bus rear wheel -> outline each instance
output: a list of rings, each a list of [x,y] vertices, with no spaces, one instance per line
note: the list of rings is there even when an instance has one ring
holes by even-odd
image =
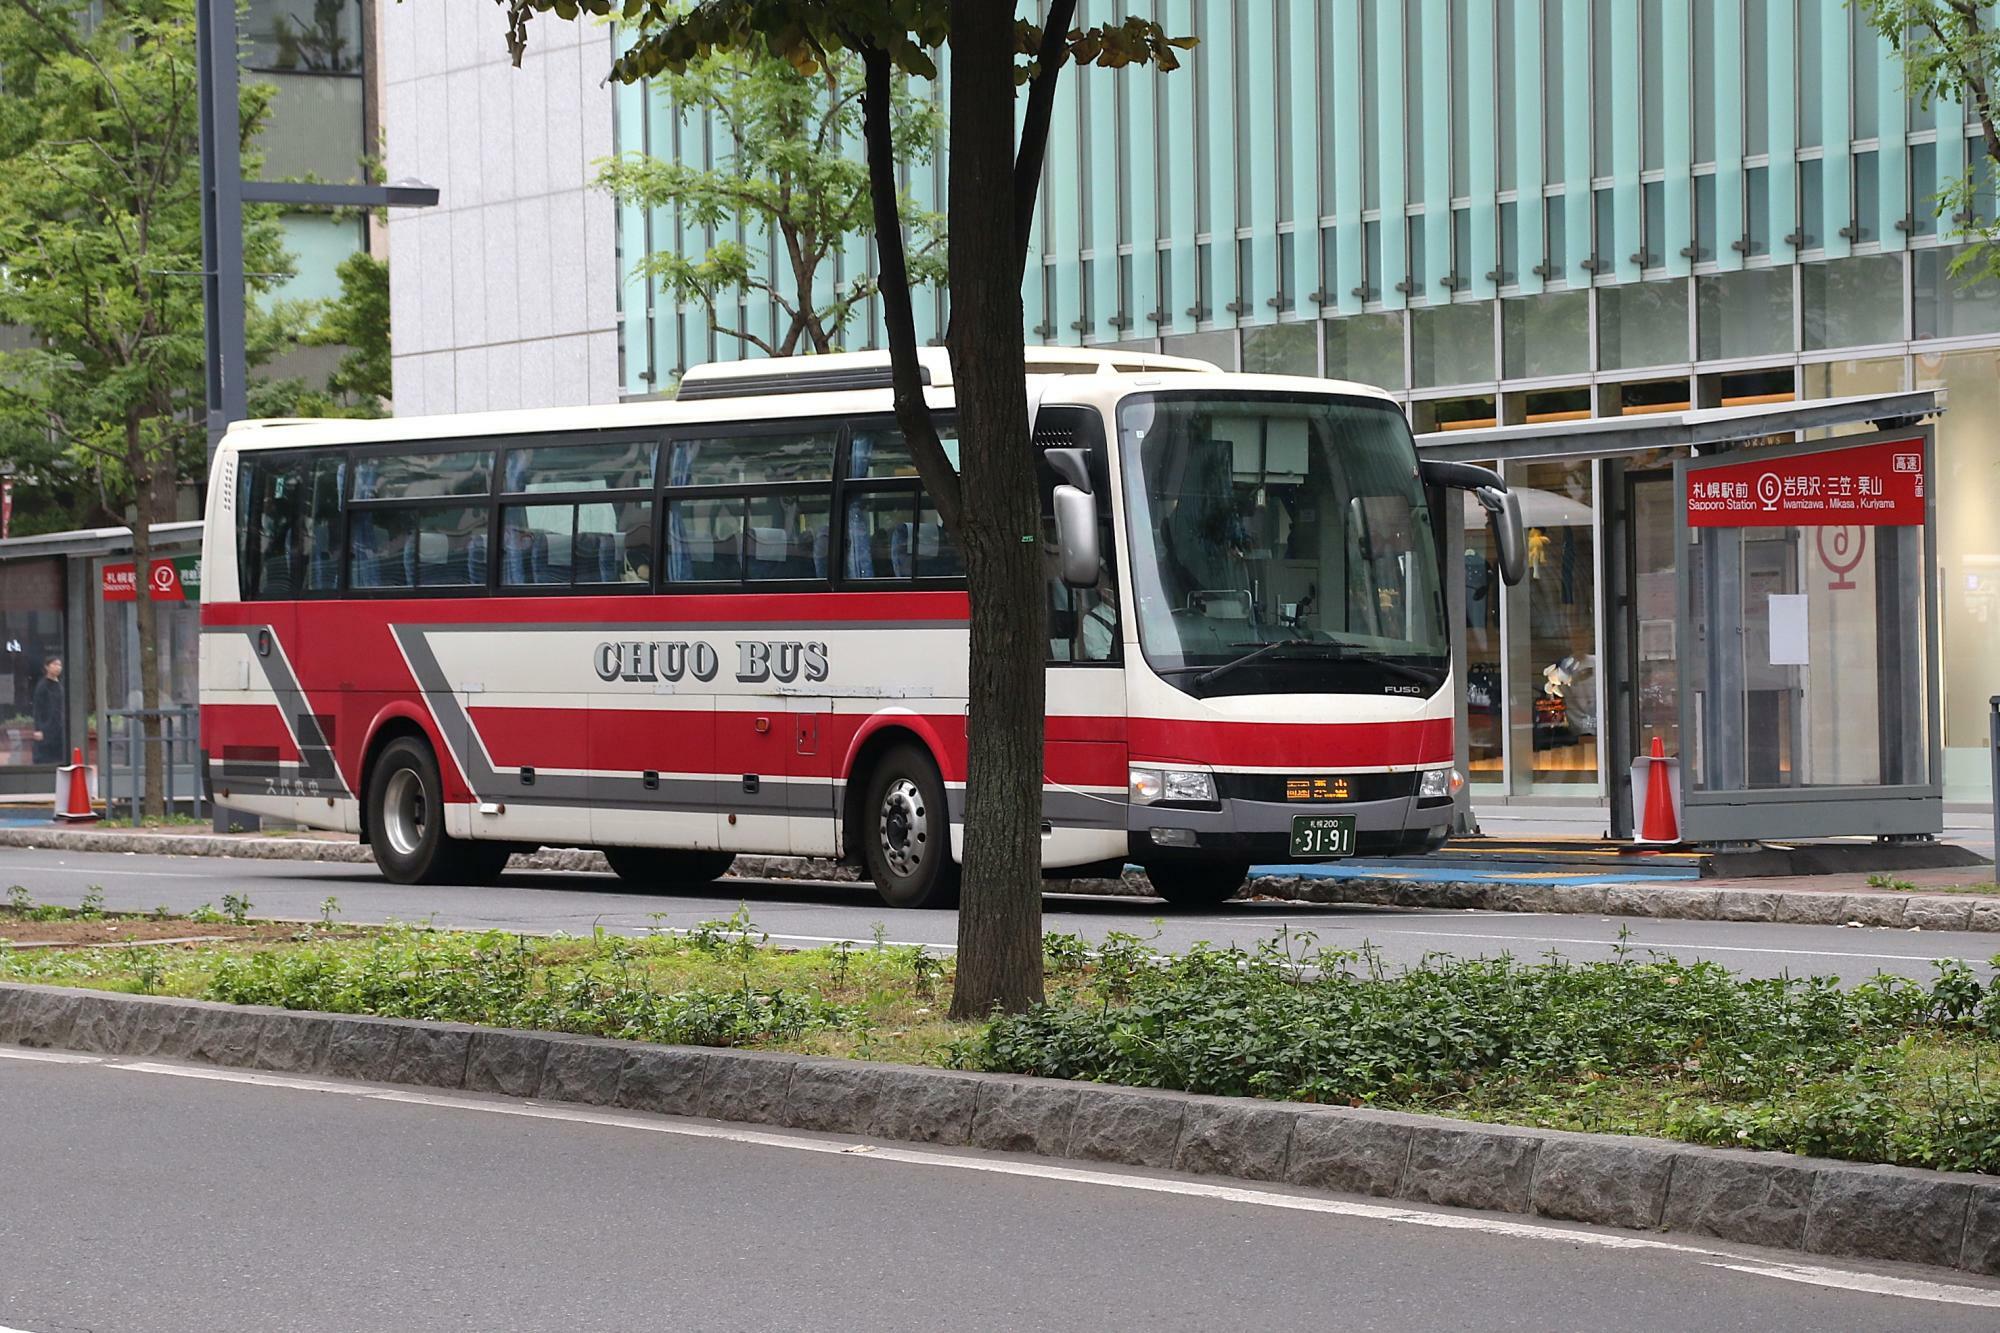
[[[444,828],[444,804],[439,766],[428,744],[419,738],[405,736],[392,740],[377,759],[367,788],[370,838],[376,862],[386,878],[398,884],[491,884],[503,868],[512,849],[503,845],[474,843],[448,837]]]
[[[871,771],[864,791],[860,825],[864,868],[885,902],[898,908],[952,907],[956,905],[961,871],[951,856],[949,807],[943,779],[927,754],[913,745],[899,745],[885,753]]]
[[[626,886],[633,889],[666,892],[702,886],[722,877],[732,866],[735,854],[727,852],[679,850],[644,847],[614,846],[601,849],[613,871]]]
[[[1146,867],[1147,874],[1158,894],[1176,907],[1211,907],[1235,897],[1247,879],[1248,863],[1197,863],[1165,864]]]

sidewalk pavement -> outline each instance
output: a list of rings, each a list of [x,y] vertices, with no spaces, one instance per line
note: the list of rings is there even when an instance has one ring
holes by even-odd
[[[1474,808],[1483,836],[1500,839],[1556,837],[1605,837],[1608,829],[1608,812],[1603,805],[1507,805]],[[1994,814],[1988,806],[1948,803],[1944,809],[1943,840],[1972,850],[1991,859],[1994,853]]]

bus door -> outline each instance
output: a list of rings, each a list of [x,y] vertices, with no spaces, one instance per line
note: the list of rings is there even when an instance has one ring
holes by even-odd
[[[791,710],[792,700],[780,695],[747,693],[720,696],[717,711],[718,787],[722,845],[728,850],[785,855],[791,852],[791,792],[796,746]]]
[[[791,851],[793,855],[829,857],[837,855],[836,768],[842,758],[831,738],[833,702],[829,697],[793,697],[788,700],[791,744],[791,777],[786,789]]]
[[[1125,682],[1122,667],[1121,599],[1113,534],[1111,491],[1104,433],[1097,413],[1083,408],[1043,408],[1036,421],[1037,470],[1043,520],[1047,633],[1044,823],[1043,858],[1049,865],[1075,865],[1125,856],[1127,759]],[[1097,504],[1099,571],[1095,585],[1072,586],[1061,577],[1054,514],[1054,488],[1086,479]]]

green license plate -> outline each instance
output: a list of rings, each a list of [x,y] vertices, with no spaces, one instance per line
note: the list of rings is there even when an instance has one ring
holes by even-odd
[[[1354,855],[1357,819],[1351,815],[1298,815],[1293,818],[1289,850],[1293,856],[1344,857]]]

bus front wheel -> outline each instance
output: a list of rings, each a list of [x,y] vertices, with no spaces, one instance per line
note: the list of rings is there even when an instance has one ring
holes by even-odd
[[[444,804],[439,766],[428,744],[407,735],[391,741],[378,758],[370,778],[368,796],[370,838],[377,864],[387,879],[398,884],[489,884],[498,877],[512,849],[501,845],[472,843],[448,837],[444,828]]]
[[[625,846],[601,848],[612,870],[626,886],[635,889],[667,892],[705,885],[722,877],[732,866],[735,854],[724,851],[697,851]]]
[[[1247,877],[1248,864],[1229,864],[1184,863],[1146,866],[1147,874],[1158,894],[1176,907],[1211,907],[1233,898],[1242,888]]]
[[[862,853],[866,871],[886,904],[904,908],[949,907],[956,903],[960,874],[951,854],[949,809],[944,783],[929,755],[914,746],[900,745],[886,752],[872,770],[865,789],[861,814]]]

